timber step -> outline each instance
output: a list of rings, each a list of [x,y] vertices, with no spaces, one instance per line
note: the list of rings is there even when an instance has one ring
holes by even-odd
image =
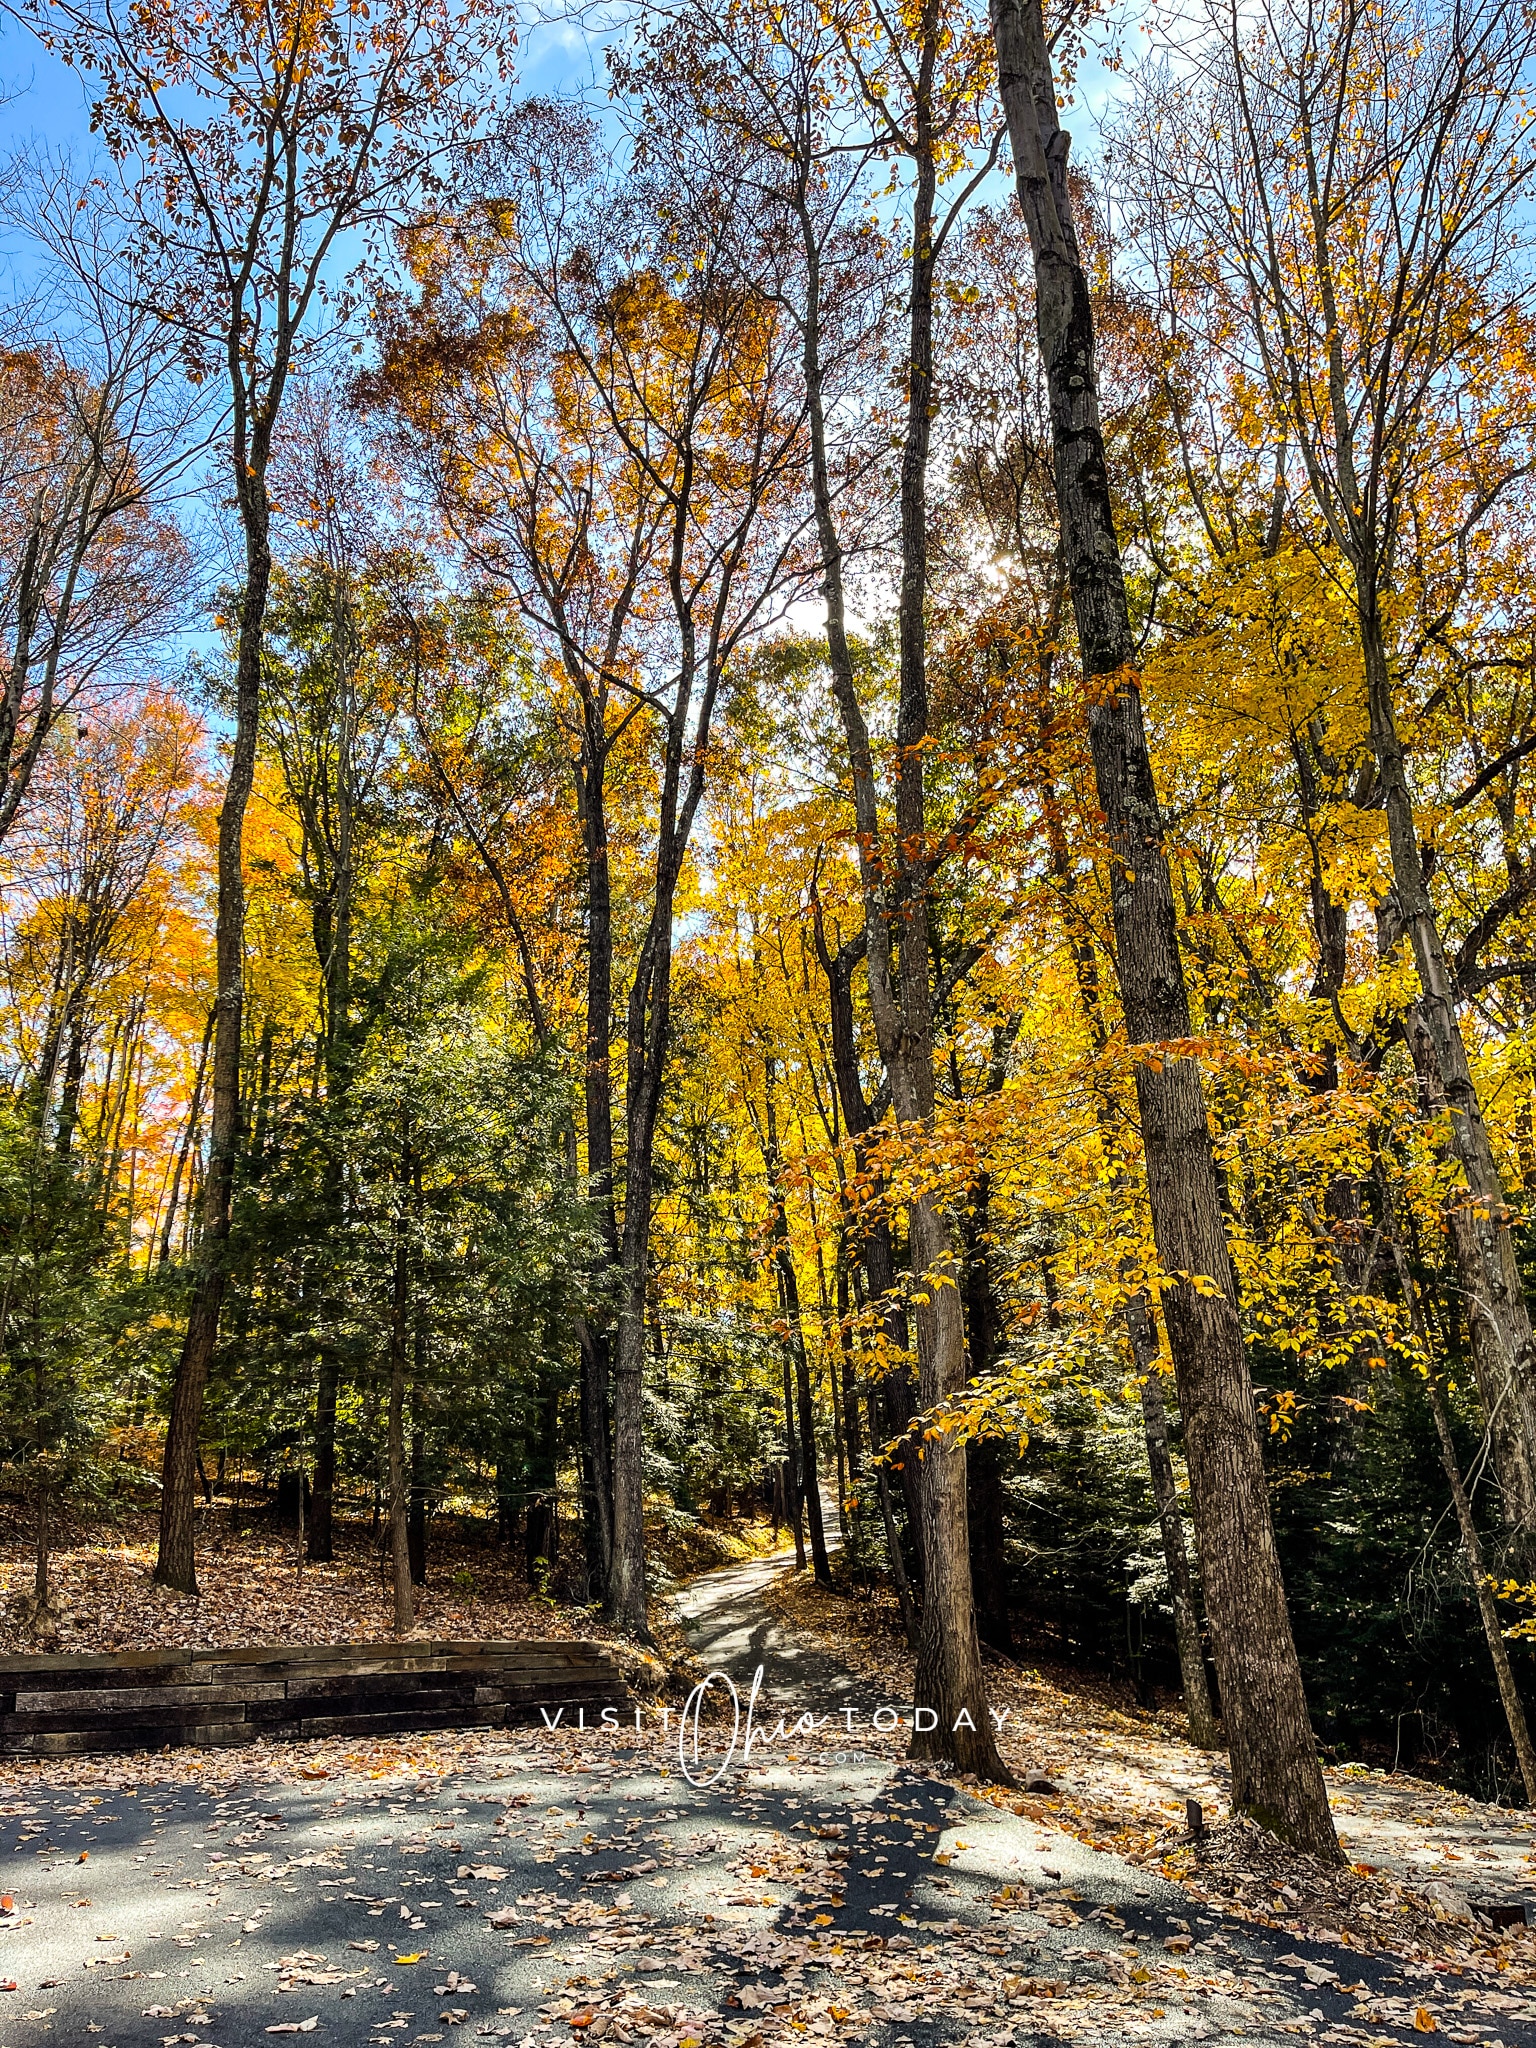
[[[569,1722],[581,1708],[594,1723],[604,1708],[624,1709],[631,1701],[618,1662],[606,1645],[586,1640],[440,1641],[193,1650],[161,1649],[116,1654],[0,1656],[0,1756],[46,1756],[181,1746],[228,1747],[247,1742],[434,1729],[528,1725],[563,1707]]]

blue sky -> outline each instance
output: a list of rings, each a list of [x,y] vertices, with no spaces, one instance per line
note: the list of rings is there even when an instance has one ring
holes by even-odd
[[[86,83],[4,13],[0,13],[0,89],[5,95],[6,142],[13,146],[29,139],[81,153],[91,148]],[[573,24],[552,24],[535,27],[524,39],[519,67],[520,89],[533,94],[590,90],[601,81],[601,45]]]

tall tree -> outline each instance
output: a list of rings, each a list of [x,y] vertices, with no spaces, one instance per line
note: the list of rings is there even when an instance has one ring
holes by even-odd
[[[379,227],[433,183],[445,132],[464,142],[460,88],[485,65],[495,46],[487,10],[438,0],[289,0],[257,14],[231,0],[194,15],[169,4],[123,11],[111,0],[29,0],[25,13],[41,40],[96,81],[93,116],[118,173],[121,208],[142,235],[141,258],[161,319],[174,323],[191,374],[223,383],[224,443],[243,547],[236,604],[235,716],[219,835],[216,1016],[212,1062],[209,1144],[197,1275],[174,1387],[165,1454],[157,1581],[187,1593],[196,1590],[193,1517],[198,1437],[226,1282],[225,1256],[240,1130],[245,892],[241,837],[256,763],[263,624],[272,572],[270,462],[289,383],[327,278],[335,277],[343,239]]]
[[[995,769],[984,752],[972,796],[941,822],[930,794],[928,756],[936,737],[929,682],[929,472],[934,414],[935,290],[944,246],[994,161],[1002,133],[988,141],[983,114],[985,31],[922,0],[898,9],[855,6],[772,19],[741,6],[718,25],[685,17],[657,33],[650,92],[664,100],[669,72],[686,79],[716,125],[734,135],[797,260],[790,287],[808,415],[810,494],[826,602],[828,667],[846,749],[861,891],[862,947],[870,1016],[898,1128],[921,1151],[935,1130],[936,1012],[983,948],[977,945],[936,973],[930,928],[936,872],[996,800]],[[1005,1776],[986,1709],[970,1567],[964,1452],[943,1412],[965,1384],[967,1369],[956,1228],[920,1168],[906,1212],[920,1404],[933,1418],[916,1450],[924,1594],[915,1696],[929,1725],[914,1728],[913,1754],[947,1756],[990,1777]],[[904,164],[905,314],[899,413],[880,422],[900,456],[894,505],[882,508],[898,539],[896,733],[887,792],[871,731],[871,705],[856,673],[848,639],[849,483],[865,471],[857,441],[839,434],[838,387],[867,352],[864,320],[851,297],[861,267],[861,166],[876,158]]]
[[[1059,125],[1053,68],[1039,0],[993,0],[992,19],[1000,88],[1034,265],[1038,335],[1049,393],[1058,506],[1082,667],[1088,687],[1090,747],[1110,852],[1116,969],[1128,1042],[1148,1049],[1135,1068],[1154,1235],[1164,1277],[1163,1311],[1178,1382],[1204,1586],[1231,1752],[1234,1805],[1328,1861],[1339,1857],[1280,1574],[1200,1070],[1185,1048],[1192,1032],[1163,827],[1145,732],[1128,603],[1100,427],[1093,311],[1074,226],[1066,163],[1069,139]]]
[[[587,865],[585,1125],[588,1179],[600,1207],[618,1313],[613,1343],[588,1359],[587,1425],[598,1471],[608,1462],[604,1408],[612,1370],[611,1509],[605,1597],[610,1618],[635,1634],[647,1634],[642,1485],[643,1386],[654,1142],[668,1063],[676,906],[712,753],[715,715],[744,642],[779,614],[805,574],[791,490],[803,422],[797,396],[783,374],[788,339],[776,314],[774,257],[741,200],[739,169],[723,159],[691,165],[683,199],[642,176],[615,175],[589,125],[535,107],[508,129],[499,172],[527,196],[515,217],[490,194],[424,226],[415,246],[422,303],[397,313],[382,378],[451,525],[478,570],[510,593],[540,644],[540,674],[567,742]],[[616,779],[644,793],[649,887],[636,931],[623,1028],[622,1156],[616,1156],[612,1047],[618,941],[611,858]]]

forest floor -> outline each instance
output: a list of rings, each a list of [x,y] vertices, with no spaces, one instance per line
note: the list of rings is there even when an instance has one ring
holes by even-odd
[[[262,1525],[244,1534],[202,1536],[197,1550],[198,1598],[184,1598],[152,1583],[158,1524],[151,1513],[128,1513],[110,1524],[85,1525],[67,1535],[50,1558],[51,1599],[60,1624],[57,1650],[78,1652],[186,1646],[229,1647],[285,1642],[384,1641],[392,1636],[391,1589],[365,1525],[340,1529],[333,1564],[299,1564],[296,1535]],[[416,1628],[423,1635],[505,1640],[582,1634],[572,1611],[530,1598],[522,1575],[505,1552],[448,1538],[436,1543],[427,1585],[421,1591]],[[22,1600],[33,1588],[33,1560],[24,1531],[0,1532],[0,1652],[15,1653],[39,1647],[22,1630]]]
[[[366,1520],[337,1520],[334,1562],[322,1565],[301,1561],[297,1531],[261,1508],[237,1520],[227,1499],[201,1510],[197,1545],[198,1597],[186,1599],[152,1583],[158,1525],[155,1511],[128,1509],[107,1520],[61,1527],[49,1562],[51,1601],[59,1624],[56,1651],[80,1653],[167,1647],[236,1647],[283,1643],[373,1642],[393,1639],[393,1604],[387,1562]],[[467,1530],[450,1518],[432,1523],[427,1584],[419,1590],[416,1635],[432,1638],[509,1640],[606,1635],[590,1613],[530,1590],[517,1555],[471,1524]],[[691,1519],[686,1527],[653,1529],[652,1555],[665,1568],[663,1582],[728,1563],[770,1546],[767,1522],[718,1526],[705,1519]],[[35,1575],[32,1535],[17,1519],[0,1518],[0,1654],[27,1653],[41,1647],[24,1626]]]

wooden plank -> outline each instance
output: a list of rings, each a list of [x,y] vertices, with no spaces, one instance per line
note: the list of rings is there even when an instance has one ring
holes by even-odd
[[[231,1747],[256,1739],[405,1732],[412,1729],[536,1725],[561,1708],[561,1725],[573,1725],[581,1711],[595,1727],[605,1705],[627,1712],[631,1700],[608,1646],[588,1640],[510,1640],[315,1645],[30,1656],[0,1658],[0,1756],[38,1756],[183,1746]]]
[[[177,1685],[119,1688],[108,1694],[101,1690],[85,1691],[27,1692],[18,1694],[15,1712],[28,1714],[78,1712],[93,1716],[119,1711],[119,1699],[123,1710],[186,1705],[208,1708],[237,1704],[248,1699],[284,1697],[284,1686],[251,1681],[241,1686]]]
[[[24,1697],[65,1689],[72,1693],[132,1693],[144,1688],[170,1685],[202,1687],[207,1681],[188,1660],[162,1660],[159,1664],[134,1667],[76,1668],[61,1664],[50,1670],[16,1674],[4,1689]]]
[[[228,1716],[227,1709],[211,1709],[201,1706],[124,1707],[94,1708],[88,1712],[76,1709],[60,1713],[30,1713],[7,1716],[0,1720],[0,1733],[34,1730],[40,1733],[59,1732],[75,1729],[143,1728],[147,1730],[191,1726]]]
[[[419,1715],[408,1712],[385,1712],[305,1718],[299,1725],[302,1738],[307,1739],[331,1736],[501,1725],[495,1718],[497,1709],[445,1708]]]

